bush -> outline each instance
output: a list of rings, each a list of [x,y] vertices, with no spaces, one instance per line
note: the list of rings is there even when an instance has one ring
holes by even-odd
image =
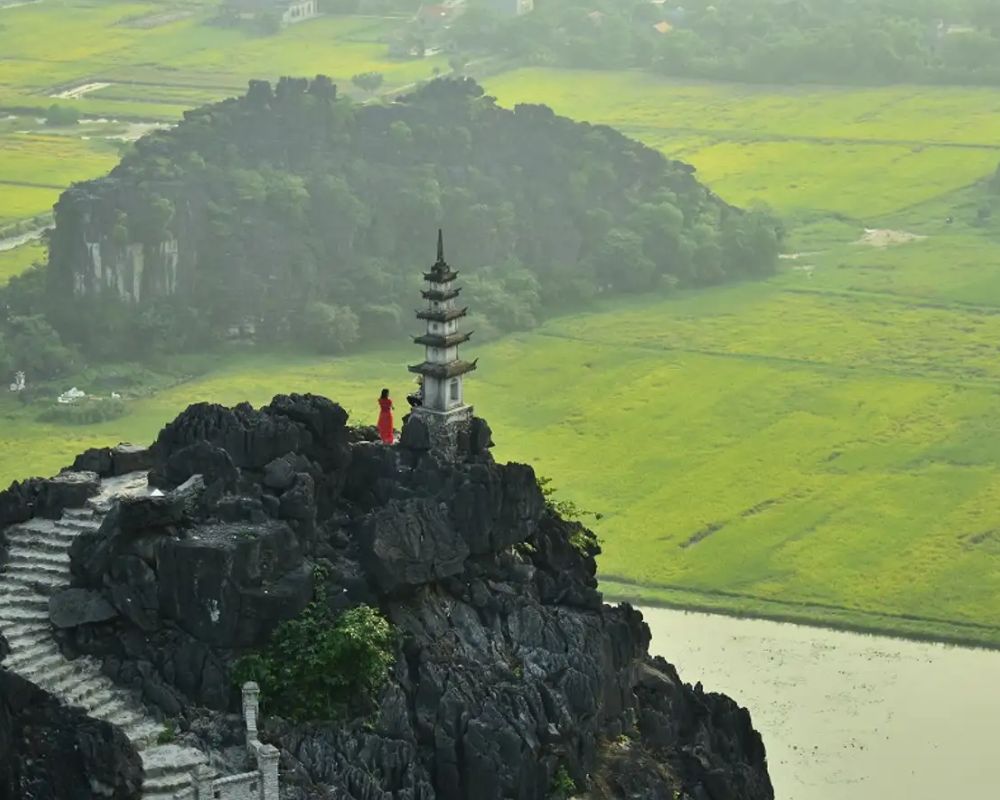
[[[561,765],[553,779],[552,785],[549,792],[549,800],[568,800],[576,793],[577,789],[575,782],[569,774],[565,766]]]
[[[54,127],[75,125],[79,122],[80,116],[79,112],[73,108],[54,104],[47,109],[45,117],[45,125]]]
[[[9,361],[9,367],[26,372],[30,380],[54,377],[68,373],[74,365],[74,354],[64,346],[58,334],[40,314],[28,316],[14,316],[8,319],[1,349],[7,352],[5,360]]]
[[[126,403],[119,398],[96,398],[86,399],[70,404],[53,404],[38,416],[39,421],[70,425],[88,425],[108,421],[122,417],[127,413]]]
[[[325,606],[325,598],[321,595],[297,618],[283,623],[277,628],[265,650],[241,658],[234,667],[233,677],[238,686],[249,680],[256,681],[260,687],[265,708],[297,721],[328,720],[345,717],[350,709],[360,703],[368,703],[376,691],[385,683],[394,660],[394,633],[389,623],[376,610],[364,605],[348,610],[333,620]]]
[[[319,302],[313,302],[308,305],[303,313],[300,325],[300,337],[307,346],[319,353],[337,353],[343,351],[359,339],[359,321],[357,315],[347,306],[334,306]]]

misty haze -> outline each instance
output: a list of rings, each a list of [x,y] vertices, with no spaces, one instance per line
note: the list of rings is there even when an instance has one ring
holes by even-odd
[[[0,800],[931,800],[994,797],[1000,780],[994,733],[1000,702],[1000,280],[1000,1],[976,0],[0,0]]]

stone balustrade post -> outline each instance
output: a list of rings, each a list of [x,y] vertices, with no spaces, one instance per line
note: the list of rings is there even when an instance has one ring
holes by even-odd
[[[197,767],[195,774],[195,782],[198,800],[213,800],[214,796],[214,787],[215,773],[213,769],[206,764],[202,764]]]
[[[280,752],[273,745],[263,744],[256,748],[257,765],[261,778],[261,791],[260,800],[279,800],[279,768]]]
[[[258,684],[252,681],[244,683],[242,688],[243,712],[246,730],[246,739],[248,748],[253,752],[253,744],[259,741],[257,724],[258,718],[260,690]]]

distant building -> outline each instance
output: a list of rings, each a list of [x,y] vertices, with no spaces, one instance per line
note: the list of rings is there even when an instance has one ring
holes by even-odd
[[[673,30],[673,26],[668,22],[662,21],[652,26],[656,31],[661,34],[666,34]]]
[[[244,19],[257,19],[272,13],[283,25],[295,24],[318,16],[318,0],[228,0],[226,5],[228,9],[238,17]]]

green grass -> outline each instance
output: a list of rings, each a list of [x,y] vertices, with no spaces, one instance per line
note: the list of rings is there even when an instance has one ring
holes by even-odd
[[[470,382],[469,397],[494,427],[498,458],[528,461],[553,478],[561,496],[605,515],[597,526],[605,548],[600,564],[603,586],[613,595],[638,600],[1000,646],[1000,306],[1000,254],[995,231],[974,225],[985,191],[974,183],[993,172],[1000,157],[1000,91],[922,87],[850,90],[831,88],[787,89],[673,82],[639,74],[522,70],[487,81],[502,102],[546,102],[563,114],[617,125],[665,153],[692,161],[708,185],[733,202],[765,201],[790,221],[789,247],[799,253],[770,281],[615,304],[549,321],[540,330],[473,349],[483,365]],[[191,401],[266,403],[277,392],[314,391],[341,400],[360,423],[375,421],[375,390],[386,384],[400,397],[410,386],[405,368],[411,347],[337,359],[275,354],[221,353],[198,365],[199,376],[130,400],[125,418],[83,428],[44,423],[5,392],[0,397],[0,480],[54,472],[86,447],[126,440],[145,442]],[[346,58],[359,72],[379,28],[345,20],[322,21],[346,46],[336,54],[311,56],[308,25],[292,30],[296,48],[234,32],[192,29],[190,20],[174,25],[192,36],[190,47],[156,41],[132,79],[158,84],[142,97],[168,104],[226,88],[253,59],[312,74],[318,60]],[[864,225],[912,231],[925,239],[883,250],[856,244]],[[128,70],[129,29],[119,55],[82,41],[83,62],[105,59],[103,70]],[[87,103],[130,103],[130,87],[115,86]],[[31,260],[17,250],[0,269],[11,273]],[[177,65],[169,82],[160,63]]]
[[[218,4],[89,3],[84,0],[49,0],[4,11],[0,35],[0,106],[43,108],[51,103],[54,89],[95,81],[122,82],[75,100],[60,100],[88,114],[163,119],[210,100],[230,96],[252,78],[327,74],[346,85],[353,73],[376,70],[385,74],[388,88],[430,77],[435,66],[446,66],[442,57],[410,61],[388,59],[385,38],[399,26],[399,21],[367,17],[326,16],[287,28],[278,35],[262,36],[247,28],[227,28],[209,23]],[[149,28],[125,24],[128,20],[165,11],[185,11],[189,16]],[[146,86],[131,86],[138,80]]]
[[[731,202],[744,205],[761,200],[783,214],[802,219],[835,213],[862,222],[957,191],[997,168],[1000,158],[1000,92],[977,88],[895,87],[872,89],[747,87],[742,85],[677,82],[640,73],[595,73],[548,69],[513,70],[488,80],[487,87],[502,103],[541,102],[570,117],[613,125],[666,154],[692,163],[699,171],[700,178]]]
[[[446,59],[394,60],[388,58],[387,40],[403,23],[397,18],[326,16],[290,27],[275,36],[259,35],[249,28],[226,28],[211,23],[219,2],[92,2],[88,0],[47,0],[39,3],[0,10],[0,108],[39,114],[55,102],[96,118],[177,121],[185,110],[243,92],[249,79],[326,74],[339,81],[343,91],[352,92],[351,75],[373,70],[384,73],[388,92],[432,76],[434,68],[446,68]],[[33,119],[22,117],[14,123],[0,119],[0,226],[49,212],[61,189],[74,181],[101,176],[117,161],[117,153],[99,133],[79,128],[45,134],[17,132],[39,126]],[[74,98],[54,98],[57,92],[96,82],[111,84]],[[175,20],[144,27],[136,22],[151,16],[179,15]]]
[[[46,248],[42,243],[33,242],[10,250],[0,252],[0,286],[6,285],[12,277],[19,275],[36,263],[44,262],[46,255]]]

